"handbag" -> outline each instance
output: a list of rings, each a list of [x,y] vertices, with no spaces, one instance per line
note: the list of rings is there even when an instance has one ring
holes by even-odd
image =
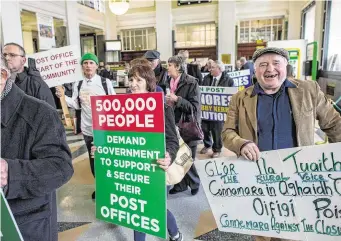
[[[179,143],[179,149],[176,157],[172,164],[169,167],[166,173],[166,179],[167,185],[174,185],[178,183],[182,180],[193,164],[193,162],[191,150],[181,137],[180,137],[178,129],[177,128]]]
[[[193,141],[203,140],[204,136],[202,129],[195,117],[194,118],[193,110],[191,110],[191,117],[189,121],[190,122],[185,122],[185,118],[186,114],[184,113],[182,113],[180,120],[178,125],[179,127],[180,134],[185,143],[186,142],[187,144],[188,142]]]

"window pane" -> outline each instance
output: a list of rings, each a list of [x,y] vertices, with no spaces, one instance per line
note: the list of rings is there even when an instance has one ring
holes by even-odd
[[[148,37],[148,49],[156,49],[156,37],[154,32],[153,34],[149,34]]]
[[[212,23],[206,24],[199,24],[181,25],[176,27],[176,47],[193,47],[208,46],[215,45],[215,24],[210,24]]]
[[[304,31],[304,39],[308,40],[308,42],[312,42],[314,41],[315,25],[315,5],[309,9],[305,14]]]
[[[328,56],[326,69],[329,71],[341,71],[341,33],[340,29],[341,17],[341,1],[332,1],[331,4],[330,27],[329,31],[328,48]]]
[[[130,37],[125,38],[127,39],[127,50],[132,50],[130,46],[130,41],[131,43],[130,38]]]
[[[142,34],[142,30],[135,30],[135,36],[141,36]]]

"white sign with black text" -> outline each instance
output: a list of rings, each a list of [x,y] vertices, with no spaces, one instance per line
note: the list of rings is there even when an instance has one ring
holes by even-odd
[[[67,83],[75,82],[81,80],[83,77],[80,62],[80,50],[78,46],[68,46],[60,48],[52,49],[48,51],[41,52],[28,56],[29,57],[35,59],[37,69],[39,70],[41,75],[43,79],[47,84],[50,88]]]
[[[220,231],[297,240],[316,241],[332,241],[341,240],[341,143],[286,149],[261,153],[261,158],[256,162],[246,161],[235,157],[204,160],[195,163],[199,175],[218,227]]]

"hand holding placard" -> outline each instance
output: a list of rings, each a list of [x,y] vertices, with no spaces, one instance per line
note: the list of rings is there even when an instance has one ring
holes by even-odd
[[[241,150],[241,154],[245,159],[253,161],[259,160],[260,156],[260,153],[258,147],[255,143],[251,142],[249,143],[244,145]]]

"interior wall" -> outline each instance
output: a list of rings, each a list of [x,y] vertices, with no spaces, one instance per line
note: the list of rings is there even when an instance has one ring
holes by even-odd
[[[23,42],[24,48],[27,54],[31,54],[35,53],[34,49],[33,40],[32,31],[23,31]]]

